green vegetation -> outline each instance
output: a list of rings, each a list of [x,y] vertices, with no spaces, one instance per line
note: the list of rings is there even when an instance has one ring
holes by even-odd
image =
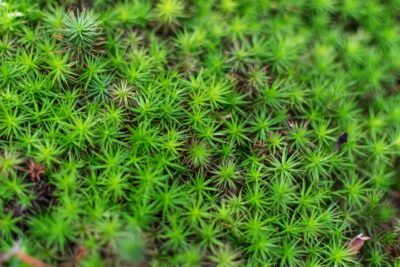
[[[23,258],[9,254],[16,246],[26,254],[48,264],[69,264],[73,266],[214,266],[223,267],[246,266],[400,266],[399,184],[400,180],[400,0],[198,0],[135,0],[123,1],[101,0],[0,0],[0,254],[0,261],[11,266],[28,266]],[[361,233],[364,245],[356,248],[351,240]]]

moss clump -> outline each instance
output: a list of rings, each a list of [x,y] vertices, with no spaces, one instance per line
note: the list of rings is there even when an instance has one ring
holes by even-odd
[[[256,1],[252,0],[194,1],[172,0],[148,1],[85,1],[21,0],[0,2],[0,251],[7,253],[18,239],[24,252],[49,264],[74,263],[83,266],[119,266],[146,263],[152,266],[386,266],[399,260],[398,188],[400,143],[400,95],[399,91],[400,57],[399,21],[400,1],[326,0]],[[360,232],[369,238],[358,252],[352,245]],[[22,260],[13,257],[6,262]]]

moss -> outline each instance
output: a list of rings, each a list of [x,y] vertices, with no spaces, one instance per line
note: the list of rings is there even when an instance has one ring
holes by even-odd
[[[281,1],[257,0],[189,1],[179,0],[89,1],[22,0],[0,2],[0,241],[0,264],[18,240],[23,251],[49,264],[71,263],[86,266],[120,266],[144,263],[154,266],[385,266],[398,260],[398,189],[400,143],[399,104],[399,1],[325,0],[295,0]],[[370,237],[356,254],[350,243],[360,232]]]

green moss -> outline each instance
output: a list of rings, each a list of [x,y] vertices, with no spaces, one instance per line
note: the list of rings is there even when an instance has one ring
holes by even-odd
[[[71,262],[81,250],[80,266],[119,266],[144,263],[154,266],[387,266],[393,262],[397,267],[399,255],[396,246],[400,238],[398,225],[400,130],[399,1],[321,0],[256,1],[252,0],[194,1],[174,0],[94,1],[8,0],[0,2],[0,250],[4,254],[19,240],[21,249],[50,265]],[[371,237],[357,254],[349,244],[360,232]],[[9,263],[20,264],[15,257]]]

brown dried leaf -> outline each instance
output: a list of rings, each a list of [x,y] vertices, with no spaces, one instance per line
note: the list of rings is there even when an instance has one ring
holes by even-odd
[[[365,241],[370,240],[370,237],[368,236],[362,235],[364,234],[359,234],[350,241],[348,246],[352,252],[352,254],[356,254],[359,253],[359,252],[363,246],[365,242]]]

